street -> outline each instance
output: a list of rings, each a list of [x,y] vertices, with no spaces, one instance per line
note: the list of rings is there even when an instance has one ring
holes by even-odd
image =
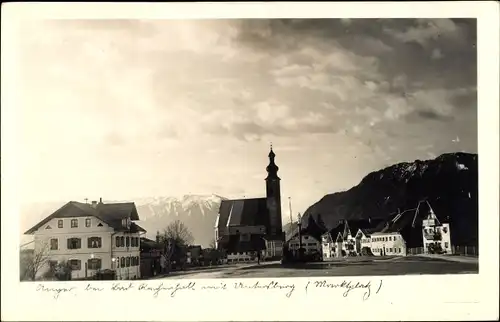
[[[255,264],[242,264],[202,270],[180,272],[176,272],[161,278],[186,279],[201,278],[205,279],[216,278],[239,278],[243,277],[256,278],[297,277],[320,276],[357,276],[404,275],[435,274],[457,274],[478,273],[478,265],[477,261],[456,261],[416,256],[409,256],[407,257],[399,257],[379,259],[375,258],[356,260],[340,260],[329,262],[311,263],[293,266],[284,266],[277,262],[264,262],[259,265]]]

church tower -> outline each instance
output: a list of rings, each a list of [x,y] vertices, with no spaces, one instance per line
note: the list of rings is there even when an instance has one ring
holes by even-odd
[[[271,145],[270,151],[268,156],[269,158],[269,164],[266,168],[268,174],[266,179],[266,190],[267,204],[269,211],[269,231],[266,233],[273,235],[281,235],[282,233],[281,199],[280,190],[280,179],[277,174],[279,169],[274,160],[275,158],[275,153],[274,153]]]

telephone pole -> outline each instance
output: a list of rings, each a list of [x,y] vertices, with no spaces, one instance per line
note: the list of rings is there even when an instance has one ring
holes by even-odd
[[[289,207],[290,223],[290,237],[293,233],[293,223],[292,212],[291,201],[291,197],[287,198],[289,199]]]

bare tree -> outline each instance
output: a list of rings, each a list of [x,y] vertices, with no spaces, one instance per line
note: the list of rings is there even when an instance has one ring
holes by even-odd
[[[36,275],[40,270],[49,260],[49,251],[50,247],[48,243],[43,241],[36,244],[32,254],[30,254],[25,250],[21,250],[20,259],[21,280],[35,280]]]
[[[179,220],[176,220],[168,225],[164,230],[163,239],[164,241],[169,240],[173,241],[175,245],[182,246],[188,245],[193,243],[194,239],[193,235],[184,223]]]

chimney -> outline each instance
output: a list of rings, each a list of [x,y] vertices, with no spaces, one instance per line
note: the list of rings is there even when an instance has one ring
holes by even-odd
[[[102,196],[99,201],[100,204],[104,203],[102,201]]]
[[[97,201],[92,201],[92,207],[94,207],[95,208],[97,204]]]
[[[156,242],[159,243],[160,241],[160,235],[159,231],[157,231],[156,238]]]

